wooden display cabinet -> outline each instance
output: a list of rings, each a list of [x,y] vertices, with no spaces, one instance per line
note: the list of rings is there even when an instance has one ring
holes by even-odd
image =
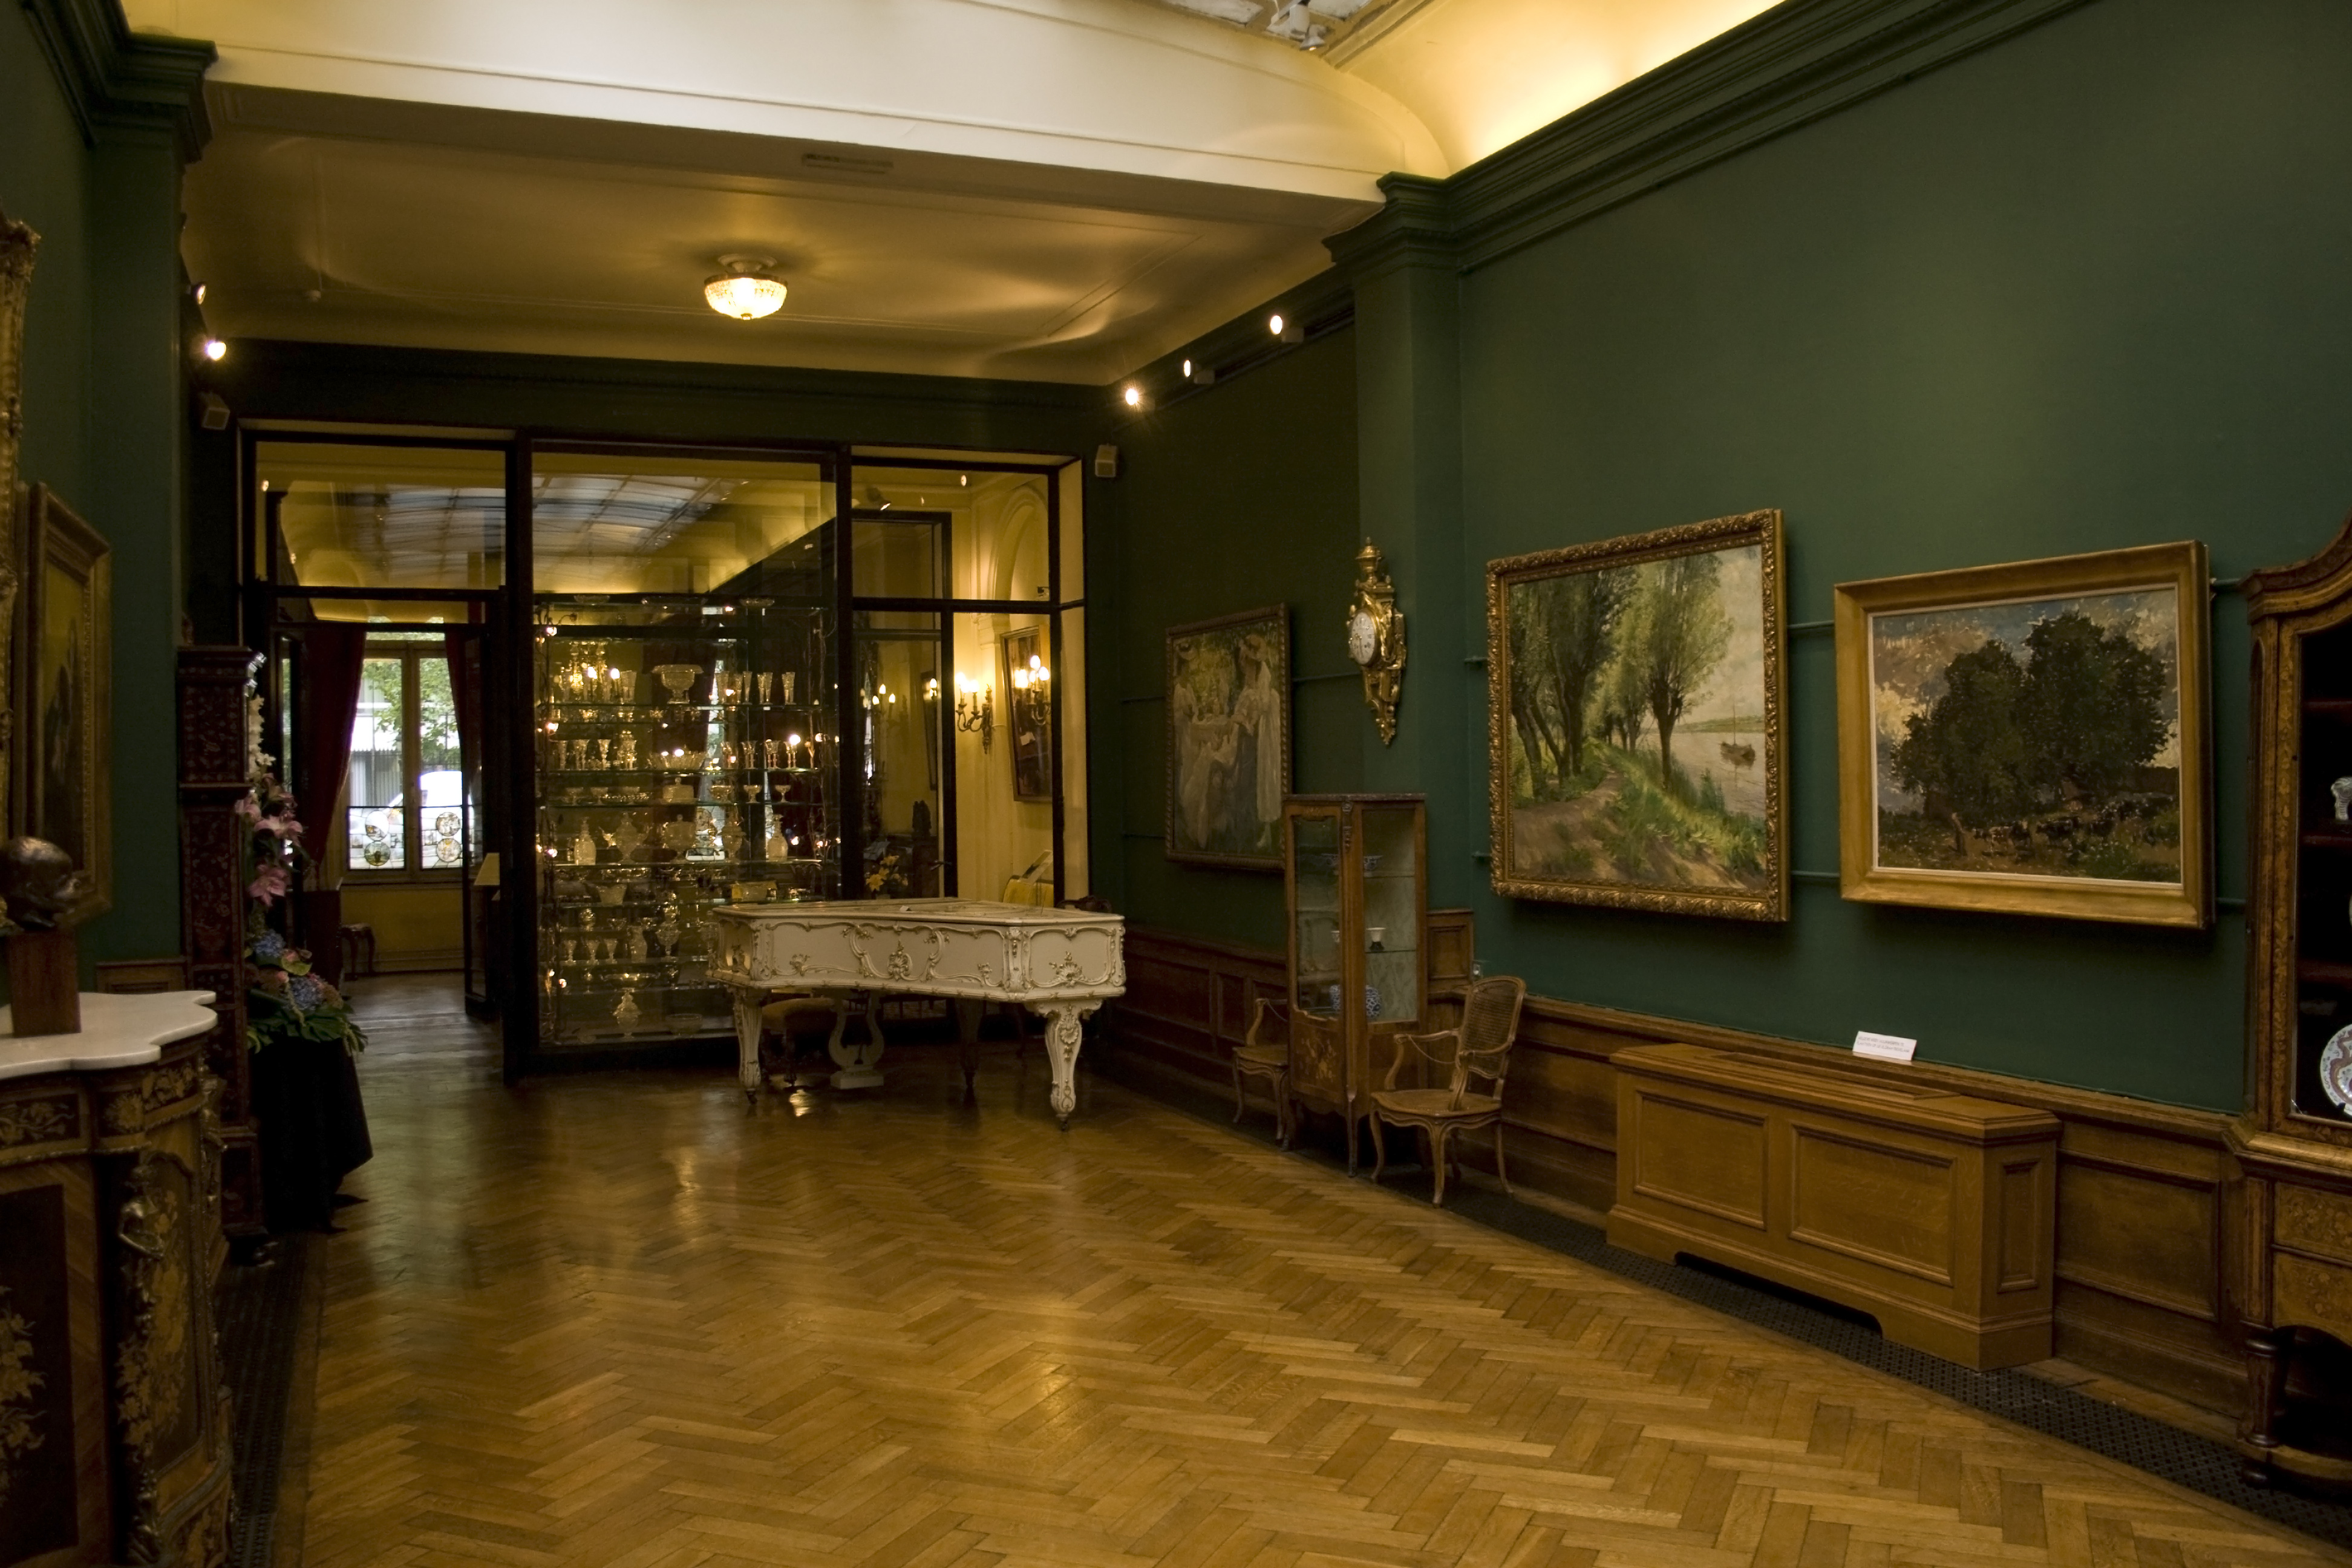
[[[1289,1093],[1297,1105],[1340,1115],[1346,1123],[1349,1172],[1353,1175],[1358,1163],[1358,1128],[1376,1071],[1385,1071],[1388,1053],[1373,1054],[1374,1037],[1427,1028],[1428,901],[1425,804],[1422,795],[1292,795],[1284,804],[1289,999],[1292,1005]]]
[[[2252,1479],[2279,1472],[2337,1486],[2352,1484],[2352,1415],[2342,1383],[2352,1347],[2352,521],[2313,559],[2247,577],[2247,607],[2253,641],[2253,782],[2250,900],[2250,1109],[2232,1127],[2238,1232],[2232,1260],[2234,1309],[2245,1327],[2250,1387],[2240,1447]]]

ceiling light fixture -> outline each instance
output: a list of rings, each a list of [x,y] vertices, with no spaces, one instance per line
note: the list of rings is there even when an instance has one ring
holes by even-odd
[[[772,258],[741,255],[719,257],[719,263],[725,270],[707,279],[703,289],[707,301],[718,313],[746,321],[761,319],[779,311],[787,298],[787,285],[768,274],[774,265]]]

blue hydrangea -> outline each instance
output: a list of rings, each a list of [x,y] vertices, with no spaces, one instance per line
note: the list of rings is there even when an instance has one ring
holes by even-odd
[[[253,954],[258,959],[267,961],[280,958],[288,949],[284,936],[273,931],[267,931],[257,937],[253,944]]]
[[[324,984],[312,975],[298,975],[291,980],[289,990],[289,999],[297,1011],[306,1012],[318,1006],[325,998]]]

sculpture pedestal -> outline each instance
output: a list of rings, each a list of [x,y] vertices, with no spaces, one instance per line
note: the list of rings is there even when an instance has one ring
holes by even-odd
[[[72,931],[26,931],[6,939],[8,975],[16,1035],[22,1037],[68,1035],[80,1032],[78,943]]]

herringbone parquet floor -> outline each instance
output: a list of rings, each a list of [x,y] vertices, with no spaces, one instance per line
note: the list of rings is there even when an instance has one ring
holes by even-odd
[[[1187,1568],[1591,1564],[2296,1564],[2340,1559],[2133,1473],[1100,1085],[1090,1084],[1066,1136],[1046,1112],[1043,1065],[985,1058],[977,1106],[965,1106],[944,1052],[897,1055],[882,1094],[774,1101],[748,1118],[727,1069],[548,1079],[504,1090],[456,1025],[389,1022],[363,1067],[378,1154],[330,1262],[305,1559],[310,1568],[933,1568],[979,1564]]]

